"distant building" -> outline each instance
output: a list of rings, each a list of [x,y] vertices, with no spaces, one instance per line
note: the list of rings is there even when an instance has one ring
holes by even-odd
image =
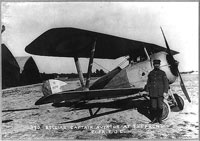
[[[2,89],[8,88],[11,87],[19,86],[20,84],[20,70],[19,66],[17,62],[12,54],[6,46],[5,44],[1,44],[2,63]]]
[[[5,44],[1,44],[2,63],[2,89],[19,86],[25,85],[34,84],[42,82],[38,68],[35,62],[32,57],[16,57],[16,59],[6,46]],[[2,27],[1,33],[3,33],[5,31],[5,27],[3,24]]]
[[[19,65],[20,69],[20,81],[21,85],[28,85],[32,84],[41,83],[42,81],[39,71],[39,70],[34,60],[31,56],[27,56],[23,57],[15,57]]]

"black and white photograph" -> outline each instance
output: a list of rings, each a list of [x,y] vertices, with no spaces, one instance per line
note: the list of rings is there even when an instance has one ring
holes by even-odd
[[[108,140],[112,139],[119,140],[129,140],[148,139],[152,140],[171,139],[185,140],[190,139],[199,140],[199,134],[199,44],[199,2],[82,2],[1,2],[1,114],[1,140],[8,140]]]

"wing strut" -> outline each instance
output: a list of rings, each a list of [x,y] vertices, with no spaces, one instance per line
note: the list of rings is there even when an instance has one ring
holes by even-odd
[[[96,44],[96,38],[94,44],[91,49],[91,54],[88,66],[88,70],[87,75],[85,88],[88,89],[89,89],[90,77],[91,77],[93,62],[94,56]]]
[[[81,85],[84,91],[85,90],[89,90],[90,79],[91,77],[93,63],[94,55],[96,44],[96,38],[94,44],[91,49],[91,54],[88,66],[88,70],[86,79],[86,83],[84,85],[84,79],[83,75],[79,61],[78,57],[75,56],[74,59],[77,70],[81,84]]]
[[[74,57],[74,59],[77,70],[79,76],[80,82],[82,87],[84,87],[84,79],[83,75],[79,61],[78,57]]]
[[[144,46],[144,50],[148,60],[150,60],[150,57],[145,47]]]

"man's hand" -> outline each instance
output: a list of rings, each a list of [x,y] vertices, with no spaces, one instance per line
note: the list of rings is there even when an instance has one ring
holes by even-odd
[[[168,94],[164,92],[163,97],[164,95],[164,99],[168,99]]]

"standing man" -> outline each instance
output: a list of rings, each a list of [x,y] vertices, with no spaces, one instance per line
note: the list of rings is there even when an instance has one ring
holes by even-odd
[[[151,107],[150,113],[152,117],[152,121],[149,123],[153,123],[160,122],[158,123],[162,124],[162,120],[163,104],[163,100],[164,98],[167,94],[169,86],[167,77],[165,72],[161,70],[160,69],[160,60],[153,60],[153,63],[154,69],[149,73],[147,83],[147,92],[149,92]]]

